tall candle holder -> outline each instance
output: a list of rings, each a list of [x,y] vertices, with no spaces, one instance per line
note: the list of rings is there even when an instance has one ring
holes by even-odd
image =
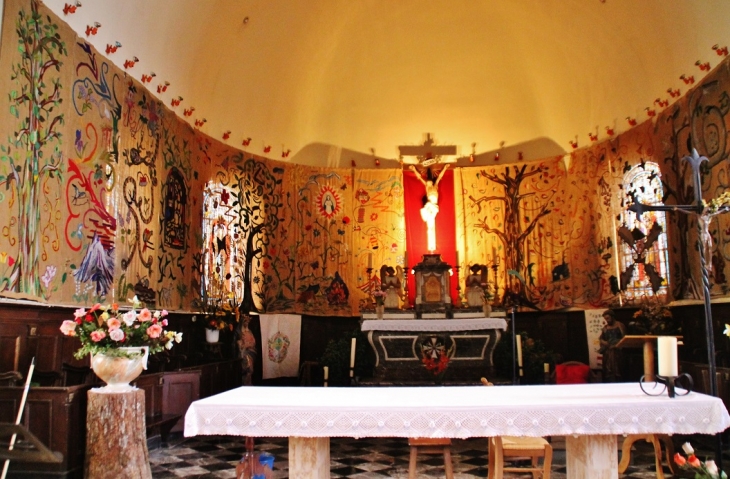
[[[492,265],[491,267],[494,272],[494,293],[493,304],[497,305],[499,304],[498,283],[498,275],[499,263],[497,259]]]
[[[455,267],[456,285],[456,291],[457,299],[456,306],[461,309],[464,305],[462,294],[462,290],[460,282],[460,277],[459,272],[461,267],[457,264]]]
[[[644,387],[645,381],[644,383],[645,376],[642,376],[639,381],[641,390],[646,394],[650,396],[661,396],[666,389],[669,398],[674,398],[677,396],[684,396],[689,394],[693,389],[693,381],[691,376],[687,373],[684,373],[678,376],[666,376],[654,375],[655,379],[653,388],[658,388],[660,384],[663,386],[659,391],[655,393],[647,391]],[[685,390],[684,394],[678,394],[675,389],[678,387]]]
[[[403,292],[403,301],[404,309],[407,310],[411,308],[409,297],[408,278],[408,274],[409,268],[407,262],[407,258],[404,258],[403,279],[403,285],[404,283]]]

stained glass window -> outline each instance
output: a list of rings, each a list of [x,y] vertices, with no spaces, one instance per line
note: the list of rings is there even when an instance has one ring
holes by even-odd
[[[643,239],[637,240],[633,248],[624,241],[620,241],[619,260],[622,272],[627,271],[633,266],[633,274],[627,285],[625,292],[626,299],[632,299],[654,295],[651,282],[651,276],[644,265],[652,265],[654,270],[663,280],[656,293],[657,296],[666,295],[669,281],[669,265],[666,230],[666,217],[665,212],[657,211],[646,211],[639,217],[633,211],[625,210],[620,217],[621,224],[631,231],[636,229],[644,235],[648,235],[655,222],[663,229],[657,240],[645,251],[643,247]],[[653,162],[646,162],[635,166],[624,175],[625,205],[636,202],[655,205],[663,203],[663,190],[659,166]]]
[[[202,274],[201,283],[201,295],[210,307],[220,307],[223,303],[232,301],[234,292],[236,297],[240,299],[240,275],[236,267],[238,258],[241,253],[237,241],[238,234],[236,225],[237,209],[232,206],[232,197],[229,190],[218,183],[210,182],[207,186],[204,193]]]

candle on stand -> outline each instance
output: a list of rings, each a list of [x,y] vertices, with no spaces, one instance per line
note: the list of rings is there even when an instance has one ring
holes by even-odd
[[[549,363],[544,363],[544,373],[549,373],[550,371],[550,367]]]
[[[367,265],[368,269],[372,269],[372,253],[370,252],[368,252],[368,261]]]
[[[328,366],[324,366],[323,369],[324,382],[328,380],[328,376],[329,370]]]
[[[459,252],[457,249],[455,252],[455,259],[456,267],[458,267],[460,266],[459,257]]]
[[[521,339],[521,335],[517,334],[519,335],[516,335],[516,344],[517,364],[521,369],[523,365],[522,360],[522,350]]]
[[[356,345],[356,338],[353,337],[351,343],[351,351],[350,364],[350,368],[353,369],[355,365]]]
[[[678,376],[678,365],[677,342],[677,338],[669,336],[661,336],[657,338],[658,345],[657,349],[658,353],[658,375],[665,377],[674,377]]]

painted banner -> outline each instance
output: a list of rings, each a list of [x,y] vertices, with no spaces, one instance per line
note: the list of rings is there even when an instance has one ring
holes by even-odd
[[[281,377],[297,377],[299,368],[301,333],[301,316],[288,314],[261,314],[260,318],[262,345],[262,379],[269,379]]]
[[[602,357],[599,352],[600,346],[600,342],[599,340],[605,321],[602,316],[606,309],[590,309],[585,311],[585,316],[588,347],[590,369],[600,369],[602,366]]]

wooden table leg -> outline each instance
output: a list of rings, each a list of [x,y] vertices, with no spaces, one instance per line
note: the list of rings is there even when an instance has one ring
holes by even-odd
[[[292,479],[330,479],[330,441],[329,437],[319,438],[289,437],[289,477]]]
[[[566,436],[566,453],[567,479],[618,479],[618,458],[616,437],[612,435],[598,435],[596,436]]]

